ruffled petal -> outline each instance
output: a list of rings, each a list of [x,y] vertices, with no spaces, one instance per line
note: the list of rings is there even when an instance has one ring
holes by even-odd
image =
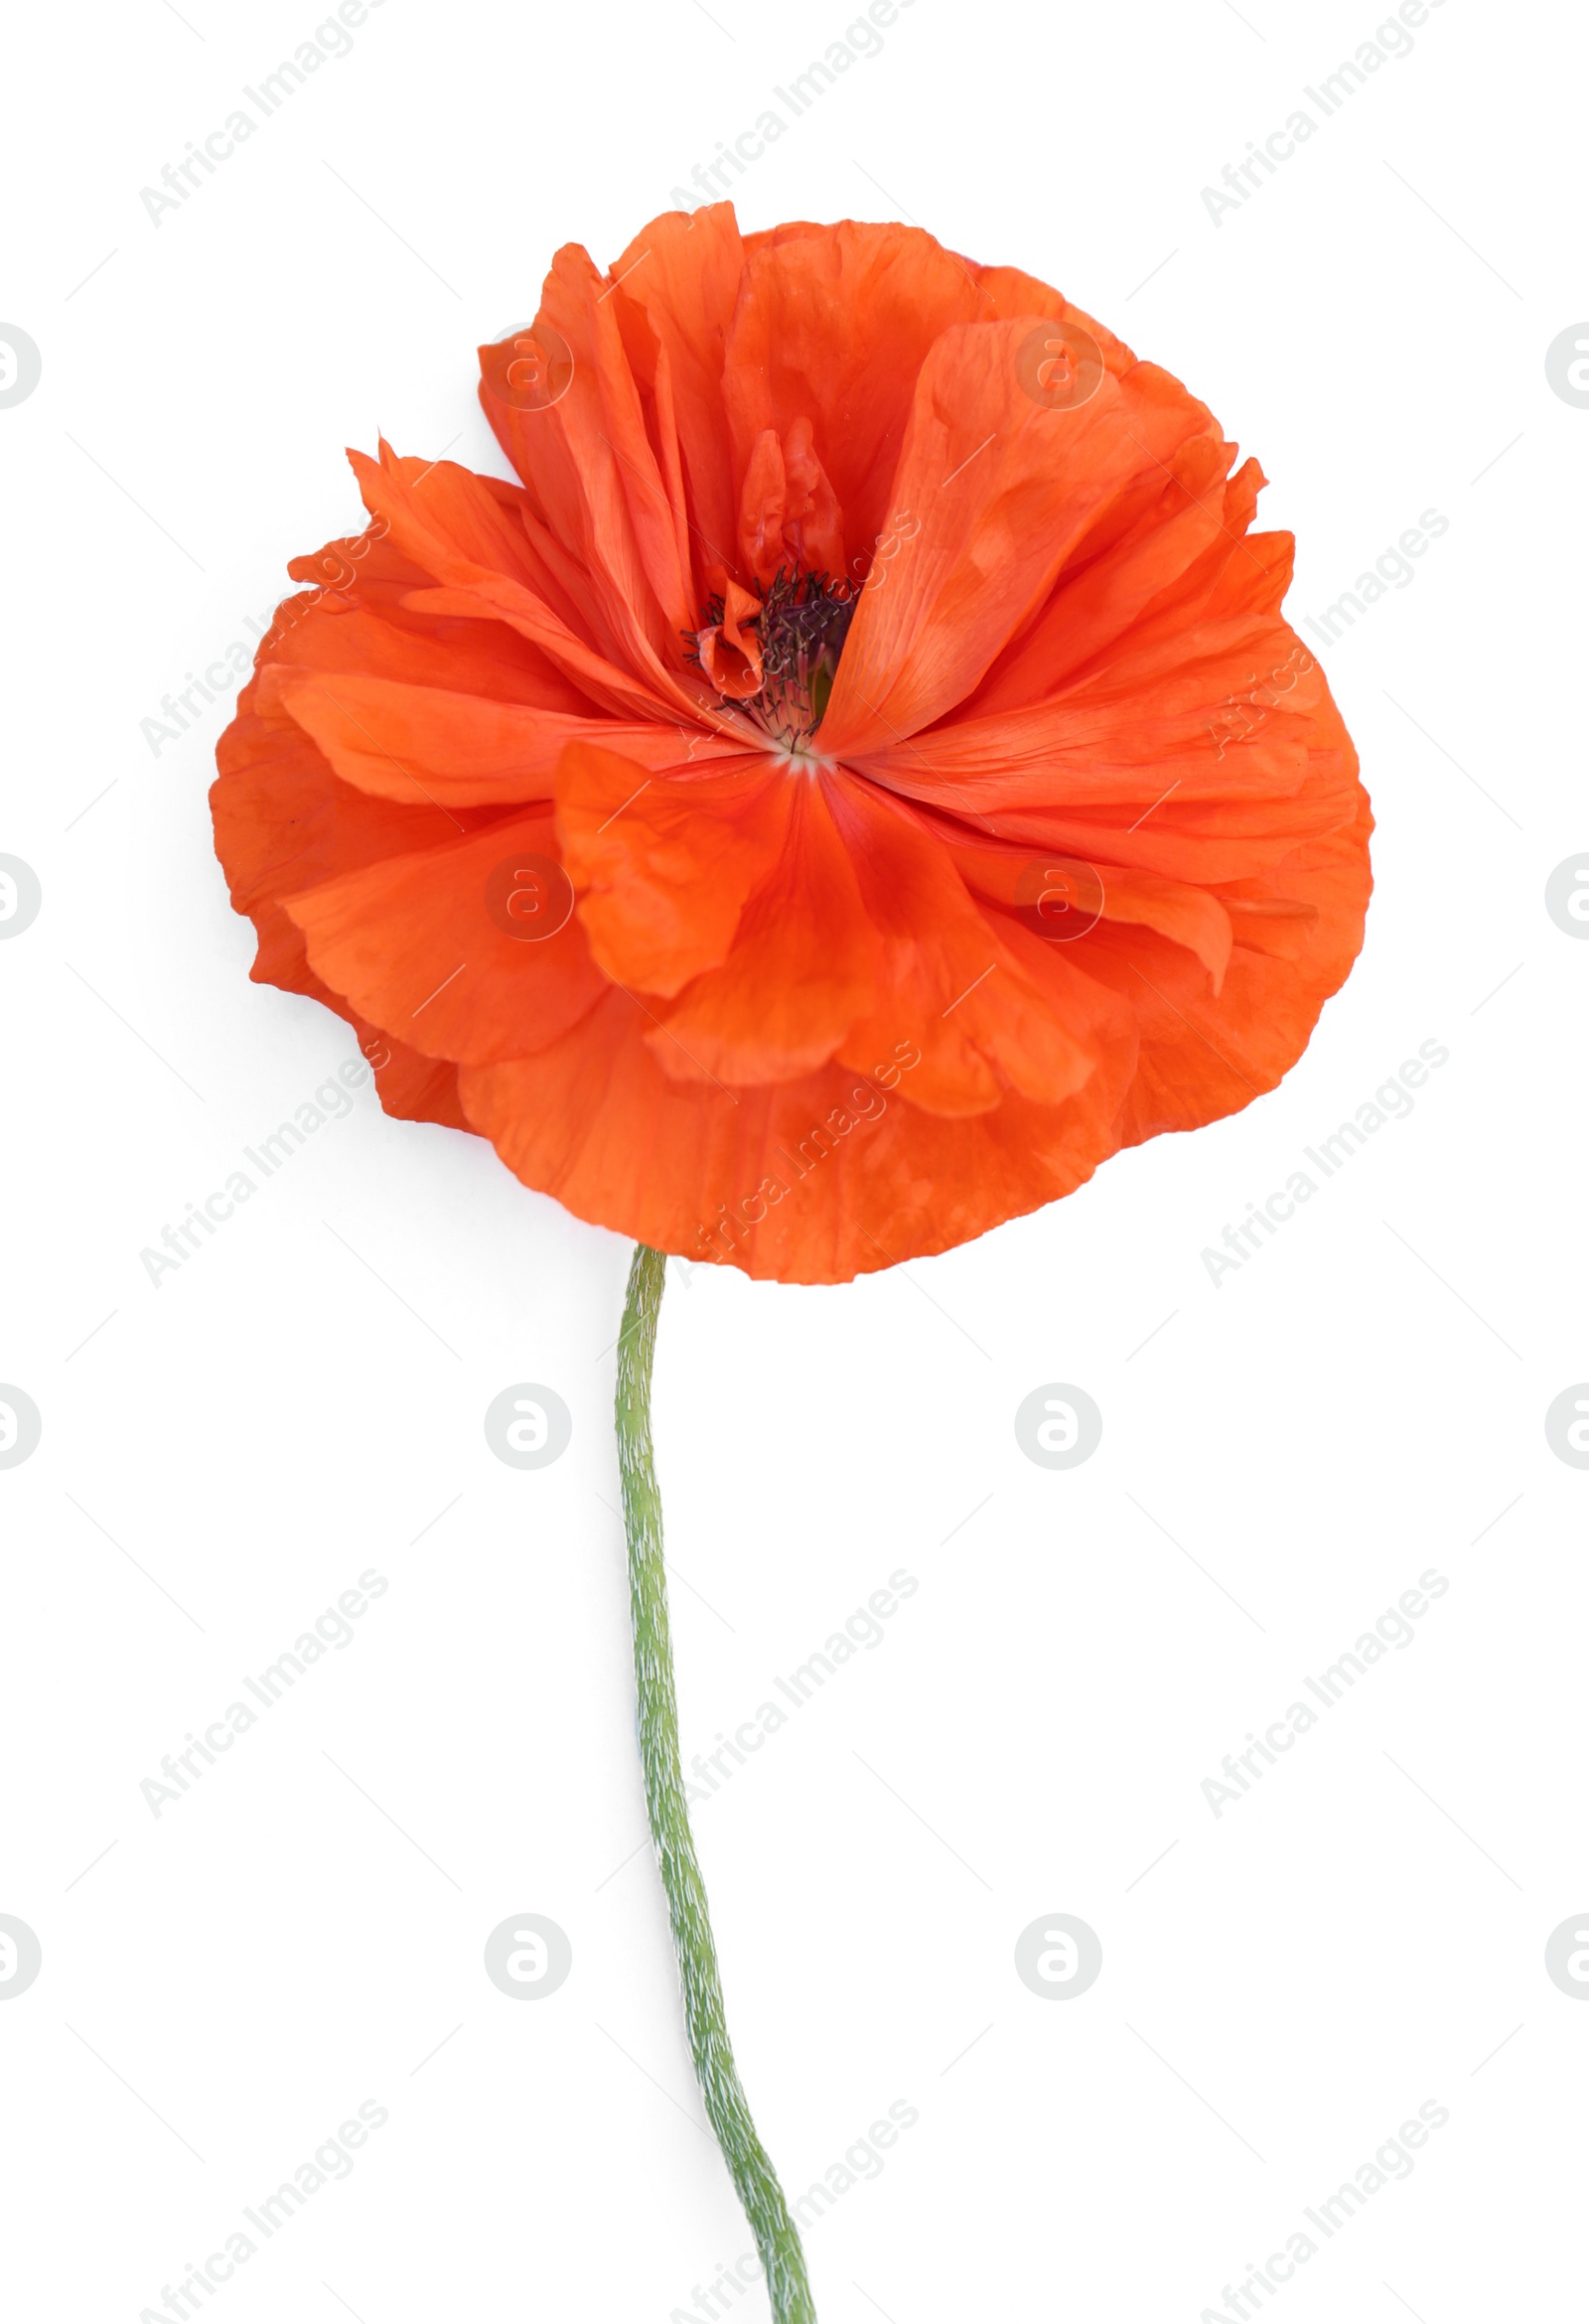
[[[433,686],[413,686],[344,672],[300,671],[270,664],[260,677],[260,707],[282,709],[315,740],[340,779],[369,794],[411,803],[423,799],[439,805],[505,806],[552,797],[553,778],[563,751],[571,744],[590,740],[619,751],[646,770],[672,765],[693,742],[702,764],[725,755],[730,745],[674,725],[600,719],[532,708]]]
[[[781,445],[802,421],[854,551],[869,552],[899,502],[894,482],[919,374],[940,333],[992,311],[965,265],[914,226],[847,221],[760,241],[749,256],[722,366],[722,393],[729,419],[736,472],[746,475],[757,444],[769,430]]]
[[[1034,395],[1029,374],[1032,322],[1024,319],[977,326],[953,326],[937,340],[922,368],[893,491],[896,531],[910,525],[902,550],[868,581],[848,637],[822,731],[823,750],[847,760],[917,733],[965,700],[1005,646],[1039,613],[1060,571],[1098,517],[1143,470],[1210,424],[1208,414],[1164,373],[1138,363],[1119,376],[1103,368],[1085,402],[1052,407]]]
[[[1015,912],[1022,926],[1049,943],[1079,943],[1099,920],[1150,928],[1201,959],[1218,993],[1229,960],[1233,941],[1230,910],[1208,890],[1110,864],[1106,868],[1058,855],[1047,859],[1029,849],[993,841],[950,825],[939,828],[939,843],[969,889]]]
[[[572,892],[559,868],[551,810],[547,807],[494,821],[485,829],[440,847],[407,852],[286,897],[284,909],[305,938],[310,967],[361,1014],[426,1056],[479,1065],[533,1054],[577,1024],[607,989],[572,912]]]
[[[307,963],[301,932],[282,908],[285,896],[340,874],[455,838],[483,820],[479,810],[448,811],[431,802],[402,803],[369,796],[336,781],[325,758],[310,737],[284,713],[258,710],[256,679],[241,695],[236,716],[217,747],[220,773],[210,794],[217,852],[225,871],[233,908],[252,919],[260,943],[252,977],[291,990],[306,990]]]
[[[529,397],[513,396],[506,372],[484,350],[481,399],[488,418],[527,487],[537,514],[592,584],[610,653],[628,667],[654,675],[679,663],[679,633],[688,626],[693,596],[687,565],[682,567],[673,510],[609,291],[584,249],[570,244],[558,252],[545,282],[535,326],[560,369]]]
[[[855,780],[839,778],[830,786],[836,819],[850,852],[867,912],[884,940],[872,1012],[852,1026],[840,1055],[857,1066],[904,1035],[923,1053],[910,1085],[911,1103],[947,1116],[987,1112],[1012,1091],[1046,1105],[1060,1104],[1083,1089],[1100,1063],[1089,1036],[1107,1019],[1106,1038],[1132,1044],[1131,1020],[1110,994],[1095,992],[1085,1007],[1058,1009],[1030,977],[1011,940],[1011,927],[978,908],[946,847],[909,809]]]
[[[529,1061],[462,1071],[459,1089],[468,1116],[524,1184],[553,1196],[576,1216],[693,1259],[732,1264],[758,1279],[833,1284],[959,1243],[1074,1191],[1114,1147],[1127,1066],[1099,1073],[1066,1105],[1050,1108],[1016,1097],[973,1119],[949,1119],[919,1110],[909,1099],[917,1053],[906,1039],[885,1046],[866,1071],[829,1065],[797,1081],[728,1091],[665,1074],[650,1043],[647,1017],[631,999],[615,992],[579,1028]]]
[[[748,896],[773,875],[786,845],[793,795],[790,778],[762,753],[699,775],[684,766],[650,778],[637,761],[608,749],[580,743],[567,749],[558,772],[557,820],[562,849],[594,955],[615,983],[667,999],[727,957]]]
[[[664,390],[659,369],[651,389],[659,402],[664,391],[670,405],[686,494],[697,606],[703,602],[734,564],[738,491],[721,386],[725,345],[741,286],[745,251],[731,203],[705,207],[687,217],[672,211],[651,221],[612,265],[613,305],[643,318],[667,367]]]
[[[769,802],[767,829],[783,821],[782,845],[766,873],[748,896],[724,961],[689,983],[648,1040],[667,1075],[748,1087],[797,1078],[835,1055],[849,1028],[873,1006],[878,937],[864,907],[854,864],[836,821],[829,785],[804,776],[782,774],[781,795]]]
[[[367,508],[387,525],[400,550],[440,585],[410,592],[405,602],[416,611],[436,617],[502,621],[526,639],[597,705],[617,716],[648,720],[684,716],[698,723],[715,717],[701,687],[686,686],[650,654],[639,676],[584,643],[537,590],[523,523],[517,525],[527,550],[517,556],[484,536],[500,504],[485,479],[467,478],[468,488],[449,479],[446,493],[435,490],[435,476],[411,482],[384,443],[379,465],[355,452],[349,455]],[[500,557],[496,566],[483,561],[488,554]],[[437,463],[436,477],[451,464]]]

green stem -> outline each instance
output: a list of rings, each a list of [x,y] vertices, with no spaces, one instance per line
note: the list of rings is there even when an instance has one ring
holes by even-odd
[[[799,2238],[773,2168],[757,2134],[733,2060],[706,1895],[689,1824],[678,1746],[677,1717],[662,1544],[661,1513],[652,1460],[650,1399],[657,1318],[664,1281],[665,1254],[638,1243],[631,1268],[619,1351],[616,1416],[629,1559],[641,1753],[650,1821],[666,1898],[680,1976],[688,2038],[705,2107],[754,2235],[764,2267],[775,2324],[815,2324]]]

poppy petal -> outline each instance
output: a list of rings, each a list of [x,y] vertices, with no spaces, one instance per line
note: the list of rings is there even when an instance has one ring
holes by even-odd
[[[994,1111],[967,1120],[939,1117],[909,1102],[916,1054],[908,1040],[887,1046],[867,1072],[829,1065],[797,1081],[729,1091],[665,1074],[647,1039],[647,1018],[625,995],[614,993],[571,1033],[530,1060],[460,1072],[460,1096],[469,1117],[524,1184],[550,1194],[578,1217],[694,1259],[731,1263],[757,1279],[832,1284],[954,1245],[1075,1190],[1112,1149],[1130,1061],[1118,1056],[1063,1107],[1043,1107],[1012,1095]]]
[[[786,775],[763,810],[762,833],[781,828],[782,845],[741,911],[731,946],[723,962],[687,984],[659,1027],[647,1037],[666,1073],[677,1079],[698,1075],[730,1085],[754,1085],[795,1078],[832,1058],[852,1024],[872,1008],[878,938],[865,910],[850,853],[837,825],[826,786],[801,775]]]
[[[434,479],[411,485],[384,443],[379,465],[352,451],[349,456],[370,514],[385,521],[402,550],[441,584],[409,593],[406,603],[432,615],[504,621],[535,646],[597,704],[622,717],[699,716],[707,704],[653,660],[637,676],[584,644],[526,579],[527,560],[515,550],[496,570],[476,560],[477,536],[487,520],[489,494],[451,491],[445,500],[429,491]]]
[[[853,1025],[840,1055],[857,1066],[905,1036],[923,1053],[910,1085],[910,1102],[946,1115],[988,1111],[1011,1090],[1044,1104],[1059,1104],[1084,1087],[1099,1062],[1082,1024],[1108,1018],[1114,1034],[1130,1042],[1130,1017],[1103,991],[1083,1012],[1056,1010],[1048,993],[1035,986],[1009,940],[1009,925],[981,912],[946,850],[911,811],[862,783],[840,777],[829,785],[836,818],[849,848],[868,913],[885,941],[876,975],[877,995],[872,1011]]]
[[[738,496],[721,387],[724,350],[742,283],[745,253],[732,205],[720,202],[686,216],[672,211],[651,221],[612,265],[613,304],[643,314],[667,363],[667,384],[690,508],[691,544],[695,559],[697,604],[705,601],[708,566],[727,572],[734,561]]]
[[[1138,363],[1121,380],[1104,370],[1086,402],[1052,409],[1030,392],[1023,351],[1031,332],[1026,318],[1008,322],[949,328],[936,341],[922,368],[894,487],[894,508],[914,525],[899,554],[870,577],[849,633],[823,727],[823,750],[846,760],[930,726],[966,697],[1013,635],[1037,614],[1071,551],[1096,516],[1146,466],[1207,425],[1207,415],[1168,375]]]
[[[749,256],[724,359],[722,381],[737,474],[744,477],[765,431],[788,447],[792,430],[804,423],[795,450],[813,449],[843,521],[850,549],[867,548],[886,527],[917,378],[940,333],[992,311],[967,267],[918,227],[845,221],[762,244]]]
[[[653,777],[635,759],[586,742],[569,746],[560,765],[557,788],[557,828],[593,954],[616,983],[667,999],[727,957],[747,899],[776,869],[786,843],[794,793],[790,780],[766,754],[745,757],[698,776],[685,766]]]
[[[607,989],[572,912],[572,893],[556,862],[556,839],[549,807],[502,819],[445,846],[411,851],[288,896],[284,910],[304,935],[311,968],[359,1012],[423,1055],[474,1064],[532,1054],[576,1024]],[[534,936],[537,916],[551,931],[543,940]]]
[[[375,796],[413,802],[422,798],[443,805],[503,806],[552,796],[554,774],[565,747],[581,740],[599,740],[648,770],[673,764],[693,741],[702,763],[724,755],[728,745],[679,727],[567,715],[429,686],[411,686],[340,672],[291,672],[272,664],[261,679],[261,705],[279,706],[313,737],[340,779]]]

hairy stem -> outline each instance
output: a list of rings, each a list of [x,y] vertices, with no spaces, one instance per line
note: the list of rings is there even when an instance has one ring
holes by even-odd
[[[628,1546],[641,1753],[650,1821],[666,1898],[682,1989],[687,2035],[706,2110],[755,2238],[764,2267],[775,2324],[815,2324],[799,2239],[773,2168],[757,2134],[733,2059],[706,1895],[690,1829],[680,1762],[659,1500],[653,1468],[650,1400],[656,1326],[664,1279],[664,1254],[639,1243],[634,1253],[619,1348],[616,1418]]]

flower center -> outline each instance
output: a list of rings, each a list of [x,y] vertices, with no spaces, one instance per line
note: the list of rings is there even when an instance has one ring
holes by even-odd
[[[686,639],[688,660],[702,669],[722,697],[747,713],[776,742],[795,757],[821,725],[860,591],[845,578],[780,567],[759,606],[730,582],[731,597],[714,596],[708,601],[702,630]]]

